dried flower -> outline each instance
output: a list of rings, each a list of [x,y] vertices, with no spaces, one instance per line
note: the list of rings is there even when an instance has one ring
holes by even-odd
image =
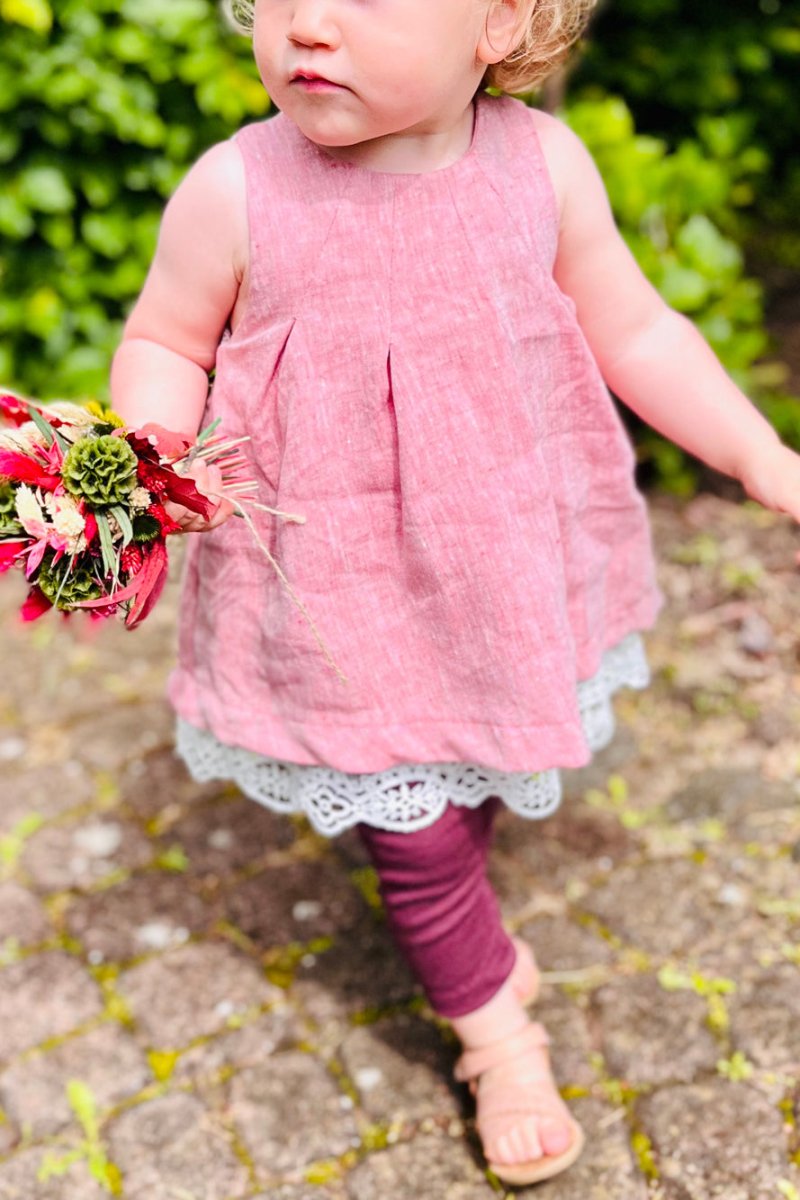
[[[64,458],[63,469],[63,484],[72,494],[84,499],[91,508],[104,508],[123,502],[136,485],[138,460],[136,454],[123,438],[108,434],[95,438],[83,438],[70,447]]]
[[[145,487],[137,486],[131,492],[128,497],[128,502],[132,510],[144,512],[148,509],[153,501],[151,493]]]
[[[80,563],[72,564],[67,557],[63,557],[54,566],[53,557],[48,555],[43,558],[36,581],[38,586],[47,599],[59,609],[68,610],[81,600],[99,598],[103,593],[103,589],[86,566]]]

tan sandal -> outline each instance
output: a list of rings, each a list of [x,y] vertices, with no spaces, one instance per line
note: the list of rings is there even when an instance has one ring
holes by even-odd
[[[567,1168],[578,1158],[585,1144],[585,1133],[572,1116],[558,1093],[549,1070],[537,1078],[528,1080],[488,1081],[477,1078],[492,1067],[516,1060],[533,1048],[550,1046],[550,1038],[542,1023],[533,1022],[519,1032],[484,1047],[464,1051],[454,1066],[455,1080],[468,1083],[471,1092],[477,1099],[476,1126],[483,1142],[490,1140],[490,1127],[500,1119],[506,1125],[508,1117],[517,1116],[523,1119],[538,1116],[563,1116],[572,1128],[573,1138],[568,1149],[557,1155],[544,1155],[536,1159],[514,1163],[497,1163],[487,1159],[487,1165],[499,1179],[509,1183],[523,1185],[549,1178]]]

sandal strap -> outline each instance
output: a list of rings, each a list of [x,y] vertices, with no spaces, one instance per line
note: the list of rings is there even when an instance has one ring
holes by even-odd
[[[550,1045],[550,1037],[543,1025],[539,1022],[532,1022],[516,1034],[510,1035],[486,1046],[465,1050],[457,1061],[454,1068],[454,1078],[462,1083],[474,1079],[488,1069],[501,1063],[515,1059],[531,1049]]]

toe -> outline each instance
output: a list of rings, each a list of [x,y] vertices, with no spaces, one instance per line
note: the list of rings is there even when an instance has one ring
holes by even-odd
[[[493,1145],[486,1148],[488,1157],[499,1163],[510,1163],[514,1161],[514,1153],[509,1135],[504,1135],[497,1138]]]
[[[548,1155],[558,1155],[567,1150],[571,1143],[573,1135],[570,1126],[560,1118],[545,1118],[540,1122],[538,1131],[543,1152]]]
[[[528,1161],[542,1157],[544,1151],[540,1138],[539,1121],[535,1118],[529,1118],[522,1122],[515,1131],[519,1147],[520,1161]]]

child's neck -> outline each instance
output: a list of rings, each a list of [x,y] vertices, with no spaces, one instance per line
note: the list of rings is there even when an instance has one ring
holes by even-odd
[[[419,174],[437,171],[455,163],[467,153],[472,143],[475,117],[473,101],[456,120],[425,132],[417,128],[393,133],[347,146],[319,147],[329,156],[372,171],[402,174]]]

